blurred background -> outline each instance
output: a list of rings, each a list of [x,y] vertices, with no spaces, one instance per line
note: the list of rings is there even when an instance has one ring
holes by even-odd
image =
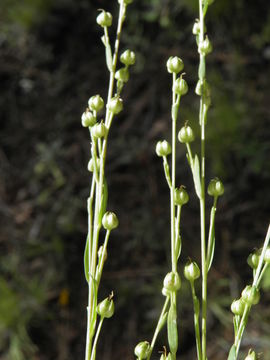
[[[0,11],[0,297],[0,360],[49,360],[84,359],[87,289],[83,268],[83,256],[87,227],[86,202],[90,180],[87,165],[90,155],[88,132],[82,128],[80,118],[90,96],[99,93],[105,97],[108,81],[101,30],[96,24],[97,9],[104,8],[117,17],[118,4],[116,0],[1,0]],[[133,348],[139,340],[150,340],[162,305],[161,284],[170,262],[169,195],[161,161],[155,154],[155,143],[162,138],[170,140],[170,124],[171,80],[165,65],[169,55],[178,55],[184,60],[186,76],[190,89],[181,106],[181,125],[188,118],[198,135],[198,99],[194,93],[197,76],[198,56],[192,28],[197,12],[197,0],[135,0],[129,7],[120,50],[130,48],[137,53],[137,62],[123,96],[125,102],[124,111],[115,121],[111,132],[108,152],[107,175],[109,190],[109,209],[117,213],[121,226],[112,234],[100,294],[101,300],[113,290],[115,294],[116,312],[113,318],[105,322],[98,351],[98,359],[133,359]],[[252,279],[252,271],[245,262],[248,254],[262,243],[269,223],[270,201],[270,82],[270,4],[268,0],[216,0],[209,10],[207,20],[207,31],[215,49],[208,59],[207,76],[212,87],[213,99],[207,126],[207,180],[218,175],[224,182],[226,191],[218,205],[216,229],[216,255],[209,278],[209,360],[225,359],[233,338],[232,317],[229,304]],[[198,205],[185,155],[185,147],[179,144],[177,148],[177,183],[185,185],[190,195],[190,203],[183,209],[182,222],[183,247],[180,273],[189,256],[196,260],[200,260]],[[243,343],[245,354],[250,346],[264,353],[264,359],[270,359],[270,272],[263,283],[262,301],[253,309]],[[195,359],[195,347],[193,335],[193,318],[189,285],[183,280],[179,303],[181,359]],[[166,338],[164,330],[152,358],[158,359]],[[113,40],[116,23],[109,31]],[[198,141],[193,150],[199,149]],[[212,202],[208,199],[208,211]]]

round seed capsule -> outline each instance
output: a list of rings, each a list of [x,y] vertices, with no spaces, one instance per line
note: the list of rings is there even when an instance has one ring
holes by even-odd
[[[108,109],[114,114],[116,114],[120,113],[123,109],[123,100],[121,98],[117,97],[113,97],[110,101],[108,105]]]
[[[106,126],[102,123],[97,123],[99,124],[95,124],[91,129],[91,133],[94,137],[98,138],[101,138],[105,136],[107,132],[107,130]]]
[[[170,143],[165,140],[162,141],[158,141],[158,143],[156,145],[156,154],[160,157],[166,156],[172,153],[170,152],[172,151]]]
[[[176,56],[172,56],[168,59],[167,64],[167,70],[169,73],[173,73],[177,74],[183,70],[184,68],[184,64],[181,58],[180,58]]]
[[[180,289],[181,285],[181,280],[179,274],[176,272],[169,272],[165,277],[163,283],[164,288],[169,291],[176,291]]]
[[[121,55],[120,57],[120,61],[125,65],[127,66],[134,65],[136,60],[136,56],[134,52],[128,49],[129,50],[124,51]]]
[[[242,316],[245,308],[245,304],[243,300],[241,298],[237,300],[234,300],[231,305],[231,310],[234,315],[237,315]]]
[[[105,229],[110,231],[118,227],[119,223],[118,219],[115,213],[111,212],[106,212],[103,216],[102,220],[102,224]]]
[[[174,85],[173,90],[174,88],[175,93],[181,96],[186,94],[188,91],[188,86],[186,81],[181,77],[177,79],[176,78]]]
[[[146,359],[148,355],[150,350],[150,346],[149,342],[145,341],[141,341],[143,342],[138,343],[135,348],[134,350],[134,354],[140,359]]]
[[[98,16],[97,15],[96,22],[102,27],[110,27],[112,24],[112,17],[111,13],[107,12],[103,10],[102,11]]]
[[[249,285],[245,287],[245,288],[242,292],[242,300],[247,304],[250,306],[252,305],[256,305],[259,301],[260,299],[260,295],[259,290],[255,287],[251,287],[253,286]]]
[[[92,158],[91,158],[88,163],[88,170],[89,172],[93,172],[94,170],[94,162]],[[97,159],[97,169],[99,172],[100,166],[100,159]]]
[[[114,302],[112,298],[110,297],[108,297],[98,304],[97,308],[97,312],[100,316],[102,318],[109,318],[113,316],[114,312]]]
[[[181,128],[178,134],[178,138],[181,143],[189,143],[193,141],[194,141],[194,134],[192,128],[189,126],[185,126]]]
[[[92,96],[89,100],[88,103],[90,110],[98,112],[98,111],[102,110],[104,106],[104,102],[100,95],[94,95],[96,96]]]
[[[116,72],[115,77],[116,79],[121,81],[125,83],[128,82],[129,78],[129,72],[127,68],[122,68],[120,69]]]
[[[187,280],[191,282],[193,282],[200,277],[200,270],[196,262],[191,262],[187,264],[186,265],[184,269],[184,275]]]
[[[96,122],[97,121],[96,118],[91,111],[90,112],[88,108],[82,115],[81,120],[81,122],[83,127],[89,127],[93,126]]]
[[[209,184],[208,187],[207,191],[210,196],[217,197],[223,195],[224,191],[224,187],[222,183],[219,179],[215,178],[217,179],[212,179]]]
[[[180,206],[184,205],[185,204],[189,201],[189,196],[187,192],[183,186],[179,187],[181,188],[176,188],[174,192],[174,201],[175,205]]]
[[[249,352],[246,358],[244,359],[247,360],[257,360],[257,357],[255,352],[251,350],[249,350]]]
[[[258,253],[256,252],[251,254],[248,257],[247,262],[249,266],[253,269],[257,269],[259,262],[260,257]]]
[[[199,45],[198,49],[199,53],[203,55],[207,55],[212,52],[212,45],[208,37],[206,35],[206,37]]]

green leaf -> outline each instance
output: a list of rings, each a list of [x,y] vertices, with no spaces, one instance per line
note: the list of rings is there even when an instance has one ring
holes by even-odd
[[[230,350],[230,352],[227,360],[236,360],[236,349],[235,345],[233,345]]]
[[[179,108],[179,105],[178,104],[174,104],[172,107],[171,112],[172,119],[176,121],[177,119],[178,112]]]
[[[168,341],[171,353],[174,355],[176,354],[178,346],[178,339],[177,320],[177,316],[176,303],[171,301],[170,310],[169,308],[167,323],[168,337]]]
[[[104,179],[103,191],[102,196],[101,206],[100,208],[98,221],[100,225],[101,224],[104,213],[105,214],[107,206],[108,194],[108,188],[106,179]]]
[[[164,326],[165,325],[167,320],[168,312],[166,312],[159,321],[158,324],[158,331],[162,331],[161,330]]]
[[[86,243],[84,253],[84,271],[86,280],[89,284],[89,236],[88,234],[86,241]]]
[[[214,225],[215,219],[215,214],[216,208],[213,206],[211,210],[210,222],[209,235],[208,242],[207,259],[207,263],[208,271],[210,270],[212,263],[214,255],[215,247],[215,223]]]
[[[201,198],[201,186],[200,171],[200,167],[198,155],[196,153],[194,160],[192,169],[193,173],[194,183],[196,192],[198,197]]]
[[[179,258],[181,253],[182,245],[182,240],[180,235],[179,234],[176,240],[176,246],[175,250],[177,257],[178,260]]]
[[[107,66],[109,71],[112,72],[112,66],[113,68],[112,63],[113,65],[112,57],[112,53],[110,43],[109,45],[108,41],[105,47],[106,61]]]

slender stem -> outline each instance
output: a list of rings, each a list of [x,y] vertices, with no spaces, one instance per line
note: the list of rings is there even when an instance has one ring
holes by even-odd
[[[263,268],[261,272],[257,282],[259,288],[261,283],[264,273],[265,275],[265,272],[267,269],[269,265],[269,263],[265,263]]]
[[[198,300],[196,295],[195,290],[194,282],[190,282],[192,294],[194,310],[194,323],[195,335],[197,352],[197,356],[198,360],[201,360],[202,356],[201,349],[200,332],[199,317],[199,306],[197,306],[197,304]]]
[[[168,297],[167,296],[159,318],[154,334],[151,342],[150,349],[148,354],[147,359],[148,360],[151,358],[152,352],[154,348],[156,341],[158,335],[160,331],[160,323],[163,317],[166,312],[168,305],[170,301],[170,298]]]
[[[96,333],[93,344],[93,347],[91,356],[91,360],[95,360],[96,354],[96,349],[98,340],[102,326],[104,319],[105,318],[101,317],[99,323]]]
[[[103,246],[101,258],[99,263],[97,272],[96,277],[97,284],[99,285],[102,274],[103,268],[104,267],[105,259],[107,248],[109,238],[111,231],[109,230],[107,230]]]
[[[177,271],[176,257],[175,254],[175,206],[174,202],[175,184],[175,168],[176,148],[176,119],[173,119],[172,126],[172,185],[170,189],[170,193],[171,213],[171,253],[172,271],[175,272]]]
[[[95,323],[96,313],[93,289],[94,283],[96,277],[97,251],[98,250],[99,234],[101,226],[101,218],[100,220],[101,209],[104,191],[104,176],[106,156],[108,131],[104,140],[103,144],[99,143],[100,163],[99,177],[96,170],[95,173],[97,184],[97,189],[95,195],[95,204],[94,219],[93,234],[91,244],[91,253],[89,259],[90,263],[89,290],[88,315],[88,325]],[[107,103],[111,100],[114,89],[114,84],[119,48],[121,34],[126,10],[126,6],[123,0],[121,0],[120,4],[117,29],[113,59],[112,69],[110,72],[110,77],[108,90]],[[86,352],[85,356],[85,360],[92,360],[93,353],[92,352],[92,338],[94,334],[94,331],[90,331],[90,326],[87,326]],[[113,115],[107,108],[105,120],[105,125],[109,131],[111,124]],[[108,35],[107,29],[105,29],[105,37],[109,38]]]

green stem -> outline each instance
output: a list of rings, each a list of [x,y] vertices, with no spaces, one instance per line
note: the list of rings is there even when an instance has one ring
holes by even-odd
[[[95,360],[96,354],[96,349],[98,340],[102,326],[104,319],[105,318],[101,317],[99,323],[96,333],[93,344],[93,347],[91,356],[91,360]]]
[[[154,334],[151,342],[150,349],[148,354],[147,359],[148,360],[150,359],[156,342],[157,337],[160,331],[160,323],[165,314],[167,310],[168,305],[170,301],[170,298],[168,297],[167,296],[159,318]]]
[[[201,344],[200,335],[199,315],[199,312],[198,299],[196,295],[195,290],[194,282],[190,282],[192,294],[194,310],[194,323],[195,335],[197,352],[197,356],[198,360],[201,360],[202,358]]]
[[[111,231],[109,230],[107,230],[103,246],[101,258],[99,263],[97,272],[96,277],[97,284],[99,285],[102,274],[103,268],[104,266],[106,253],[108,242],[110,235]]]

